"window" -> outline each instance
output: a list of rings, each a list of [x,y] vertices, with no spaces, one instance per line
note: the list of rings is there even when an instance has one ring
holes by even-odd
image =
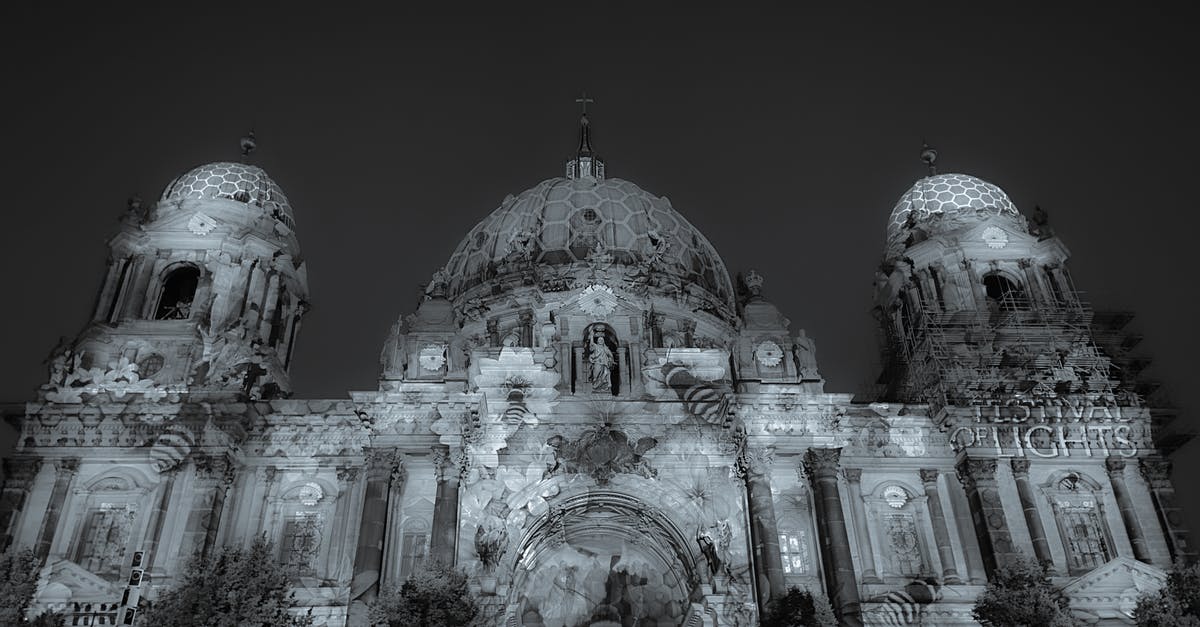
[[[1098,484],[1079,474],[1072,472],[1056,482],[1050,494],[1055,518],[1065,549],[1069,574],[1076,575],[1088,572],[1112,559],[1111,543],[1103,517],[1099,499],[1101,493]]]
[[[891,556],[892,564],[892,572],[907,577],[918,577],[922,575],[924,567],[921,552],[915,517],[912,513],[890,513],[883,516],[882,524],[887,545],[887,553]]]
[[[425,558],[428,537],[424,532],[416,531],[408,531],[403,534],[400,576],[402,580],[412,574]]]
[[[294,574],[302,576],[312,576],[316,574],[324,523],[323,516],[315,512],[297,512],[294,516],[288,519],[285,524],[282,546],[282,562],[293,570]]]
[[[136,505],[132,503],[100,503],[88,511],[73,561],[93,573],[111,581],[116,581],[121,575],[121,570],[124,564],[124,556],[130,540],[130,536],[137,511]]]
[[[809,566],[811,559],[806,534],[801,530],[792,529],[783,531],[779,535],[779,545],[785,574],[809,574]]]
[[[1001,274],[994,272],[984,276],[982,280],[988,298],[999,302],[1004,306],[1015,306],[1023,297],[1019,285]]]
[[[193,301],[198,284],[200,274],[198,269],[192,266],[184,266],[169,273],[164,280],[158,305],[154,316],[155,320],[167,320],[186,319],[190,317]]]

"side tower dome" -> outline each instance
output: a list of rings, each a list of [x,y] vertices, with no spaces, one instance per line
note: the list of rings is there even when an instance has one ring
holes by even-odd
[[[1019,233],[1027,233],[1026,221],[1004,191],[994,184],[966,174],[948,173],[932,175],[918,180],[896,203],[889,218],[886,255],[890,257],[900,255],[908,247],[929,237],[960,230],[987,221],[992,221]]]
[[[293,341],[308,300],[305,268],[295,233],[292,210],[280,187],[259,167],[242,163],[217,162],[196,167],[172,181],[164,190],[159,201],[147,209],[134,198],[118,232],[110,241],[109,265],[91,321],[75,343],[61,345],[54,354],[50,381],[43,388],[44,399],[54,402],[78,402],[91,394],[135,392],[161,393],[232,393],[256,399],[290,394],[288,375]]]

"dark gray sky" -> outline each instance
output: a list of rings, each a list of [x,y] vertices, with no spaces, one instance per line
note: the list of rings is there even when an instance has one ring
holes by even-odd
[[[371,13],[337,5],[320,14],[298,14],[296,3],[267,9],[212,3],[146,7],[5,7],[4,227],[0,232],[0,261],[5,269],[0,401],[28,400],[45,376],[44,359],[60,335],[75,335],[86,321],[105,267],[105,243],[131,194],[154,200],[171,178],[203,162],[237,158],[237,139],[253,123],[261,143],[255,156],[293,201],[314,304],[297,344],[293,376],[298,397],[343,397],[348,389],[374,389],[379,349],[391,321],[414,308],[420,283],[445,262],[463,235],[505,197],[559,174],[575,143],[578,92],[593,94],[594,144],[614,175],[663,196],[712,240],[733,272],[756,267],[766,278],[765,294],[816,340],[828,391],[856,391],[877,372],[870,290],[892,204],[924,170],[916,157],[923,136],[941,151],[941,170],[971,173],[1002,186],[1023,212],[1040,203],[1072,253],[1073,278],[1097,308],[1134,310],[1152,368],[1185,414],[1200,408],[1189,387],[1199,349],[1194,288],[1182,276],[1196,242],[1194,186],[1198,140],[1195,41],[1185,16],[1141,5],[989,8],[969,3],[897,3],[783,11],[728,6],[717,12],[592,2],[547,4],[497,3],[482,11],[471,4]]]

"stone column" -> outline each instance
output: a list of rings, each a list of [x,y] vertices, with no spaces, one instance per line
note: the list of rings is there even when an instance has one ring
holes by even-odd
[[[985,570],[989,578],[997,567],[1019,557],[1014,547],[998,490],[996,479],[997,460],[985,458],[963,458],[958,465],[958,477],[966,490],[975,530],[978,539]]]
[[[158,554],[163,547],[162,534],[167,512],[173,491],[176,475],[176,468],[160,471],[161,481],[159,498],[150,513],[146,528],[147,532],[143,544],[146,550],[147,570],[154,568],[163,563]],[[154,575],[159,574],[161,570],[157,569],[150,572]]]
[[[0,547],[0,551],[7,550],[14,538],[18,516],[23,510],[35,478],[41,467],[41,458],[21,456],[3,460],[5,478],[0,496]]]
[[[210,535],[215,537],[222,509],[224,505],[226,482],[230,465],[228,460],[223,456],[212,456],[200,454],[194,456],[195,479],[192,488],[193,497],[191,507],[185,525],[180,554],[186,555],[195,552],[207,555],[205,548]]]
[[[957,572],[955,557],[944,512],[941,501],[938,486],[939,471],[935,469],[920,469],[920,474],[927,499],[927,506],[930,516],[934,537],[942,567],[942,579],[945,584],[956,584],[963,583]]]
[[[459,502],[459,470],[450,458],[450,452],[446,446],[436,446],[432,458],[437,483],[431,533],[429,557],[450,566],[455,563],[455,557]]]
[[[1106,459],[1106,466],[1117,504],[1133,550],[1135,559],[1145,563],[1152,563],[1151,555],[1144,536],[1135,508],[1129,495],[1124,476],[1125,468],[1125,459],[1110,457]]]
[[[1011,465],[1018,494],[1033,546],[1035,557],[1040,563],[1052,566],[1053,560],[1048,541],[1042,523],[1034,491],[1029,478],[1030,459],[1011,459]]]
[[[1031,305],[1037,305],[1043,300],[1044,294],[1041,292],[1035,265],[1032,259],[1028,258],[1023,258],[1018,260],[1018,264],[1025,276],[1027,286],[1025,291],[1029,300]]]
[[[824,449],[810,448],[805,457],[805,469],[813,486],[816,499],[820,501],[824,523],[822,527],[826,535],[821,540],[821,547],[831,576],[827,582],[830,599],[839,618],[840,626],[861,627],[862,623],[859,595],[850,546],[841,504],[837,475],[841,448]]]
[[[1139,469],[1149,488],[1160,526],[1162,527],[1173,560],[1183,560],[1191,564],[1197,554],[1189,541],[1189,532],[1185,524],[1182,511],[1176,502],[1174,486],[1171,481],[1171,462],[1162,458],[1141,458],[1139,462]]]
[[[228,497],[228,493],[233,484],[235,472],[235,465],[227,458],[218,458],[222,463],[213,467],[213,471],[215,475],[219,473],[218,482],[215,488],[210,514],[206,525],[201,552],[202,556],[211,556],[216,544]]]
[[[371,451],[367,458],[366,475],[366,486],[351,588],[351,601],[359,600],[368,604],[378,596],[383,561],[383,548],[385,543],[389,509],[388,501],[390,486],[399,466],[394,450]],[[402,474],[398,482],[403,483]]]
[[[62,458],[54,460],[56,474],[47,510],[40,527],[35,547],[35,553],[43,563],[49,554],[52,542],[56,533],[59,519],[72,482],[78,471],[80,458]]]
[[[746,450],[739,461],[745,471],[744,479],[747,487],[754,551],[758,558],[760,581],[760,605],[764,607],[767,601],[774,598],[780,598],[787,593],[779,544],[777,520],[775,515],[769,477],[772,455],[770,451],[756,451]],[[765,587],[760,579],[766,578]],[[764,590],[768,594],[761,594]]]
[[[856,468],[844,468],[843,472],[848,484],[852,514],[855,521],[856,533],[858,537],[860,560],[863,570],[862,577],[863,583],[876,583],[880,581],[876,569],[868,522],[863,501],[863,494],[861,486],[861,479],[862,469]]]

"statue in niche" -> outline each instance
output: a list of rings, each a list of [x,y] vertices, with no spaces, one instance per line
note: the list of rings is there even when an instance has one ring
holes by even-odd
[[[794,346],[793,350],[799,375],[802,380],[819,380],[820,376],[817,369],[816,352],[814,340],[808,337],[804,329],[800,329],[798,335],[794,341]]]
[[[603,328],[599,326],[593,326],[590,331],[587,349],[587,359],[589,366],[589,380],[594,392],[606,392],[612,390],[612,371],[615,364],[613,352],[607,342]]]

